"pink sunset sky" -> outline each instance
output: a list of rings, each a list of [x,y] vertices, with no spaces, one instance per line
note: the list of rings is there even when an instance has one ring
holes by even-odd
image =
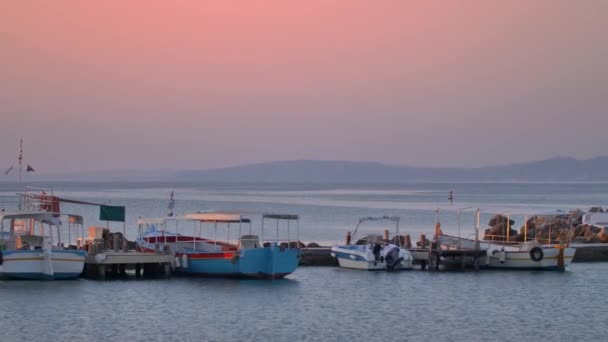
[[[42,170],[53,172],[81,170],[157,168],[210,168],[264,161],[303,159],[374,161],[396,164],[469,167],[536,160],[558,156],[591,157],[608,154],[608,1],[284,1],[48,1],[8,0],[0,2],[0,160],[8,167],[16,157],[19,139],[23,137],[27,160]]]

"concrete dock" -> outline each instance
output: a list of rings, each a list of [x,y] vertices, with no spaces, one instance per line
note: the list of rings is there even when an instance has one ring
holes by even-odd
[[[85,276],[89,278],[100,279],[105,279],[112,276],[122,276],[126,275],[126,269],[134,269],[136,277],[144,275],[160,275],[169,276],[174,269],[174,254],[169,252],[147,253],[132,251],[103,251],[93,254],[88,254],[85,259]]]

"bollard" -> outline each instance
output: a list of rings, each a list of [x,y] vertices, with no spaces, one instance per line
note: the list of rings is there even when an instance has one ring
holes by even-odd
[[[409,249],[412,247],[411,238],[409,234],[407,234],[406,236],[405,234],[404,248]]]
[[[97,265],[98,269],[98,275],[99,279],[104,280],[106,277],[106,269],[105,265]]]
[[[350,231],[347,231],[345,239],[345,243],[346,245],[350,245],[351,241],[351,235]]]
[[[426,236],[425,234],[421,234],[420,237],[420,247],[424,248],[425,247],[427,246],[428,242],[427,238],[426,240]]]

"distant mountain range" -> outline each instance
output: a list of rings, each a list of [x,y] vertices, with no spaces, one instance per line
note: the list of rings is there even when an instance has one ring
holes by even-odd
[[[34,178],[49,180],[102,181],[198,181],[221,182],[373,182],[449,181],[608,181],[608,157],[599,157],[582,161],[572,158],[557,158],[535,162],[476,168],[444,168],[389,165],[373,162],[328,161],[310,160],[281,161],[205,170],[172,170],[168,169],[148,170],[121,170],[48,175],[42,174]]]
[[[240,181],[277,182],[395,182],[418,181],[601,181],[608,180],[608,157],[600,157],[587,160],[579,160],[572,158],[556,158],[542,161],[489,167],[471,168],[441,168],[401,166],[370,162],[325,161],[311,160],[283,161],[197,171],[183,171],[175,173],[178,179],[210,181],[226,181],[235,182]]]

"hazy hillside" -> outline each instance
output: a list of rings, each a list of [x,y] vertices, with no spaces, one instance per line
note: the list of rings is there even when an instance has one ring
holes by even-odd
[[[272,162],[209,170],[193,171],[182,171],[175,174],[179,179],[214,181],[272,181],[295,182],[368,182],[372,181],[389,182],[416,181],[599,181],[608,180],[608,156],[585,160],[577,160],[573,158],[558,158],[535,162],[489,167],[467,169],[463,168],[437,168],[398,166],[367,162],[319,161],[309,160]]]
[[[218,181],[229,182],[397,182],[420,181],[608,181],[608,157],[599,157],[587,160],[579,160],[572,158],[557,158],[536,162],[477,168],[439,168],[400,166],[371,162],[325,161],[311,160],[281,161],[207,170],[186,170],[164,169],[101,171],[95,172],[75,172],[60,174],[47,174],[40,172],[24,174],[24,181],[49,180],[72,181]],[[0,181],[14,181],[16,176],[12,175],[0,178]]]

